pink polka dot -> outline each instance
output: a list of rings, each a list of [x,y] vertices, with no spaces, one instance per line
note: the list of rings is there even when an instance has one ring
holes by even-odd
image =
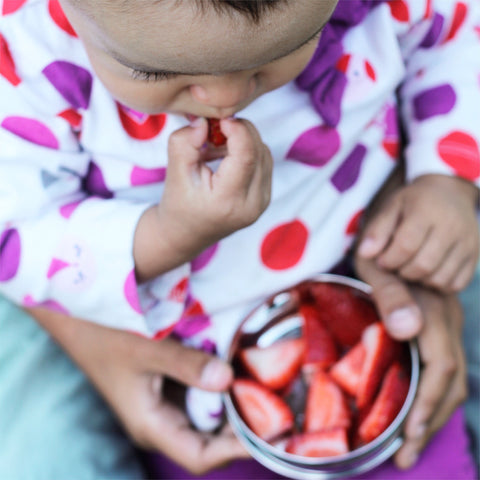
[[[480,177],[480,152],[478,142],[470,135],[461,131],[454,131],[442,138],[438,143],[437,150],[442,160],[454,170],[456,174],[466,179],[473,181]]]
[[[134,186],[141,185],[150,184],[164,181],[166,176],[166,168],[162,167],[153,169],[146,169],[136,166],[132,170],[130,177],[131,184]]]
[[[13,278],[16,274],[20,265],[21,251],[21,242],[19,232],[15,229],[11,228],[4,231],[0,234],[0,282],[5,282]]]
[[[26,1],[27,0],[4,0],[4,1],[2,5],[2,15],[7,15],[12,13],[16,11],[21,8]]]
[[[135,312],[142,314],[143,312],[139,300],[138,296],[137,285],[134,271],[132,270],[127,277],[124,286],[124,295],[128,303],[132,308]]]
[[[5,38],[0,34],[0,75],[7,79],[11,84],[15,86],[21,83],[21,79],[17,74],[15,64],[10,52],[8,44]]]
[[[82,203],[82,200],[61,206],[59,210],[61,215],[61,216],[67,219],[71,218],[70,217],[78,206]]]
[[[135,112],[117,103],[117,109],[122,126],[129,136],[138,140],[147,140],[153,138],[161,132],[166,122],[166,114],[151,115],[141,114],[140,116]]]
[[[1,124],[3,128],[20,137],[35,144],[49,148],[58,149],[59,144],[57,139],[50,129],[38,121],[30,118],[17,116],[11,116],[4,119]]]
[[[196,272],[206,267],[213,257],[218,248],[218,244],[214,244],[206,249],[191,262],[191,267],[193,272]]]
[[[307,228],[304,223],[297,219],[290,222],[279,225],[266,234],[262,242],[260,254],[261,260],[265,266],[273,270],[282,270],[290,268],[296,265],[300,260],[304,252],[308,239],[309,233]]]
[[[21,303],[26,307],[44,307],[50,310],[67,315],[70,315],[70,312],[62,305],[58,302],[50,299],[40,302],[35,301],[31,295],[26,295]]]
[[[174,329],[175,334],[181,338],[189,338],[208,328],[211,324],[210,317],[206,314],[202,305],[197,299],[190,298],[187,306],[179,322],[175,324]]]
[[[68,34],[74,37],[78,37],[77,36],[65,15],[58,1],[59,0],[49,0],[48,6],[48,10],[51,17],[56,25]]]

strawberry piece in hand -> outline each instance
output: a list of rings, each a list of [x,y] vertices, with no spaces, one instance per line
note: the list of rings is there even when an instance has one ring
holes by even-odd
[[[233,382],[232,389],[237,406],[242,417],[253,432],[266,441],[270,441],[282,434],[291,430],[294,424],[294,415],[286,403],[276,394],[261,384],[249,379],[238,379]]]
[[[366,328],[362,336],[362,343],[365,349],[365,358],[356,394],[357,407],[362,408],[370,404],[376,394],[385,373],[388,368],[400,354],[400,344],[389,336],[382,322],[378,322]]]
[[[329,283],[313,283],[310,290],[313,298],[318,309],[322,311],[328,318],[326,325],[337,342],[344,347],[350,347],[356,344],[361,338],[363,330],[370,324],[379,320],[379,318],[374,306],[370,301],[356,294],[354,289],[344,285]]]
[[[301,433],[292,436],[286,446],[286,452],[293,454],[310,457],[326,457],[346,454],[349,450],[346,428],[336,428],[334,429],[326,430],[315,432]]]
[[[324,322],[325,314],[312,305],[305,304],[300,307],[300,313],[303,319],[303,334],[306,344],[306,352],[304,362],[302,369],[307,375],[314,373],[317,369],[325,369],[332,365],[338,358],[337,346],[332,336]]]
[[[311,379],[308,391],[306,403],[304,429],[305,432],[311,432],[339,427],[342,428],[348,428],[351,422],[350,413],[346,400],[342,391],[336,383],[324,372],[319,369]]]
[[[212,144],[217,147],[222,146],[226,143],[226,138],[221,131],[220,126],[220,120],[215,118],[207,118],[208,126],[208,141]]]
[[[408,394],[410,379],[400,364],[396,362],[390,366],[383,381],[379,392],[370,410],[359,426],[358,432],[359,438],[366,443],[371,441],[380,435],[393,421],[402,407]]]
[[[293,379],[297,373],[303,361],[305,349],[305,343],[303,339],[299,338],[278,341],[267,347],[260,347],[256,346],[243,349],[239,352],[240,359],[247,370],[254,378],[266,386],[272,389],[280,389],[288,385]]]
[[[361,376],[366,354],[365,348],[362,342],[359,342],[352,348],[337,362],[333,365],[329,371],[331,378],[347,393],[355,397],[360,383]]]

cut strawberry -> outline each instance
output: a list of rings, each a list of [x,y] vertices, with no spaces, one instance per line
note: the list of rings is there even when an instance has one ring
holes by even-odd
[[[300,308],[300,313],[303,318],[303,334],[306,344],[306,352],[303,366],[303,370],[309,375],[318,369],[326,369],[336,361],[338,357],[337,347],[331,334],[324,323],[325,314],[320,311],[313,305],[303,304]]]
[[[344,391],[353,396],[356,396],[360,382],[361,374],[365,359],[366,351],[362,342],[359,342],[352,348],[337,362],[333,365],[329,371],[331,377]]]
[[[305,350],[305,341],[301,338],[295,338],[278,341],[267,347],[260,347],[256,346],[243,349],[239,352],[239,356],[243,364],[251,375],[257,380],[266,386],[272,389],[280,389],[286,386],[296,375],[303,361]]]
[[[330,317],[326,324],[333,336],[340,345],[344,347],[350,347],[356,344],[360,340],[363,330],[370,324],[379,320],[379,318],[374,306],[368,299],[361,296],[352,288],[344,285],[329,283],[313,283],[311,286],[311,294],[318,308]]]
[[[238,379],[233,382],[232,389],[240,414],[251,430],[261,438],[267,441],[271,440],[292,429],[294,422],[294,415],[288,406],[280,397],[264,386],[252,380],[246,379]]]
[[[215,146],[223,146],[226,142],[226,138],[222,132],[220,128],[220,120],[215,118],[207,118],[208,124],[208,142],[212,143]]]
[[[316,432],[302,433],[294,435],[290,438],[286,446],[286,452],[293,454],[310,457],[327,457],[345,454],[349,451],[346,429],[340,428],[325,430]]]
[[[304,429],[305,432],[311,432],[340,427],[341,428],[348,428],[350,425],[350,411],[347,404],[346,399],[340,387],[324,372],[320,370],[312,377],[308,391],[306,403]]]
[[[408,376],[400,364],[396,362],[390,366],[383,381],[379,392],[368,414],[362,421],[358,430],[359,437],[366,443],[371,441],[381,434],[393,421],[399,412],[403,405],[407,396],[409,388],[409,380]]]
[[[357,406],[360,408],[367,406],[373,399],[376,394],[385,373],[388,368],[397,357],[400,351],[400,344],[389,336],[381,322],[376,322],[365,329],[362,336],[362,343],[365,349],[365,358],[356,393]]]

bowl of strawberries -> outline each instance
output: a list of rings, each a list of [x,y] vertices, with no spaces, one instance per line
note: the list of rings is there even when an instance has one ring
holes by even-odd
[[[331,274],[321,275],[274,295],[256,308],[244,319],[233,338],[227,357],[233,366],[235,375],[231,390],[223,396],[227,415],[236,434],[253,457],[268,468],[287,477],[300,479],[339,478],[368,471],[392,456],[402,443],[401,429],[415,396],[418,384],[420,364],[416,342],[400,342],[391,338],[385,330],[370,295],[370,286],[352,278]]]

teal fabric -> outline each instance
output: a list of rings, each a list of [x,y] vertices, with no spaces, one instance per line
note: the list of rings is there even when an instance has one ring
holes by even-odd
[[[134,449],[126,439],[100,397],[96,395],[84,376],[41,329],[27,315],[0,298],[0,480],[60,480],[141,479],[143,475]]]
[[[25,314],[0,297],[0,480],[67,480],[138,479],[145,478],[135,450],[126,439],[115,420],[100,397],[96,394],[83,375],[40,328]],[[480,436],[480,265],[476,276],[469,287],[461,296],[465,312],[465,345],[469,363],[470,394],[466,407],[467,419],[475,440],[474,451],[478,462],[480,455],[478,440]]]

